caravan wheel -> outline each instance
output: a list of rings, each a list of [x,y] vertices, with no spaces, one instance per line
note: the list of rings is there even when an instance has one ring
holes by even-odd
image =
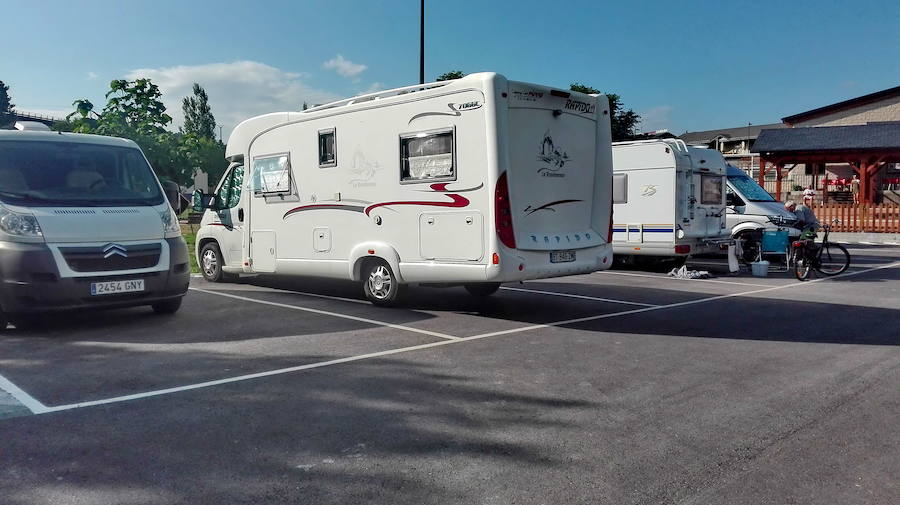
[[[381,306],[390,306],[395,304],[398,300],[401,289],[401,285],[397,280],[389,265],[382,260],[371,260],[364,266],[363,277],[363,285],[365,294],[371,303]]]

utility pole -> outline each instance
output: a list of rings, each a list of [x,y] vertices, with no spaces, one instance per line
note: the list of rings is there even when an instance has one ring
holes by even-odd
[[[420,0],[420,63],[419,76],[420,84],[424,84],[425,80],[425,69],[424,65],[425,49],[424,35],[425,25],[424,8],[425,10],[425,0]]]

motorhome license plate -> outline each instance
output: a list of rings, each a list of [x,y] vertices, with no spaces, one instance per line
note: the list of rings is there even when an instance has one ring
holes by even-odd
[[[91,283],[91,296],[118,294],[133,292],[139,292],[144,291],[145,288],[143,279],[134,279],[132,280],[127,280]]]
[[[576,260],[576,254],[574,250],[566,250],[562,251],[552,251],[550,254],[550,259],[551,263],[555,263],[572,262]]]

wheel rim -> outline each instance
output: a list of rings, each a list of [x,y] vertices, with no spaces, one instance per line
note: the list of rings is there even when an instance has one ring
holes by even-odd
[[[391,273],[384,265],[380,265],[372,270],[367,281],[370,292],[374,298],[381,300],[385,299],[390,295],[393,284]]]
[[[797,260],[797,265],[796,269],[798,277],[802,278],[806,278],[809,273],[810,266],[807,259],[803,258]]]
[[[826,275],[833,275],[839,273],[844,270],[846,259],[843,254],[843,252],[836,248],[830,247],[825,247],[820,256],[820,261],[819,270]]]
[[[217,273],[218,265],[218,260],[216,255],[214,251],[209,249],[203,253],[202,260],[202,265],[204,273],[207,277],[213,277]]]

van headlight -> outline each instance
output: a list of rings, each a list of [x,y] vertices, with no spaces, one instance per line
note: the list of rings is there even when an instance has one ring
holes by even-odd
[[[10,210],[0,205],[0,230],[10,235],[21,237],[39,238],[43,238],[43,234],[40,226],[34,215],[16,212]]]
[[[159,211],[159,215],[163,226],[163,230],[166,238],[171,238],[181,236],[181,231],[179,222],[177,216],[172,208],[167,205],[165,210]]]

